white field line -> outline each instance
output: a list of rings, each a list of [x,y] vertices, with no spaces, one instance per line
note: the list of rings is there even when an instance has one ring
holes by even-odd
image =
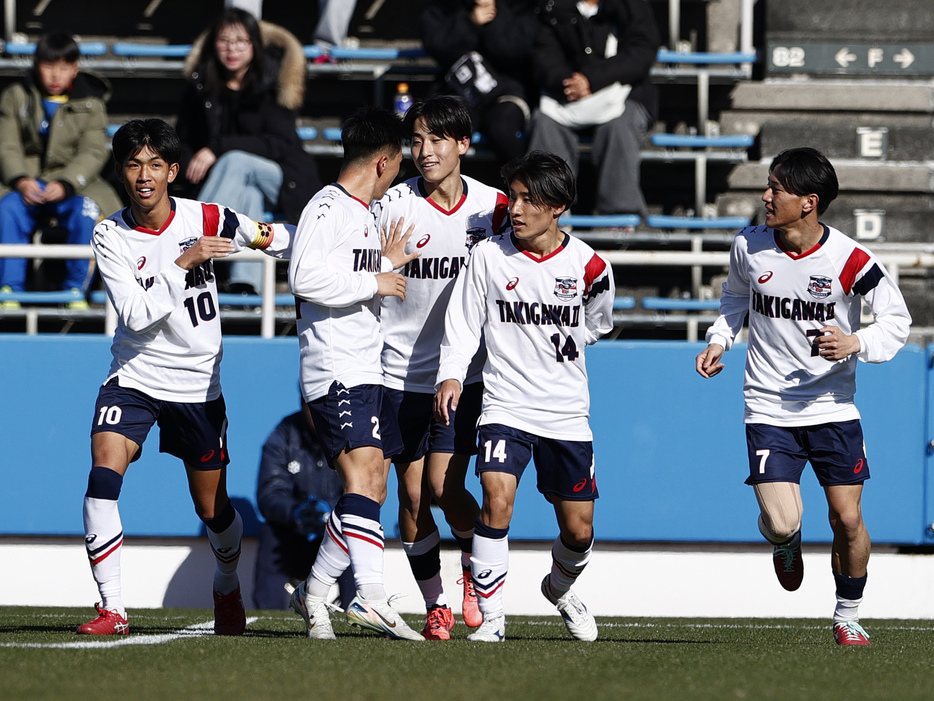
[[[110,648],[137,645],[152,645],[161,644],[184,638],[213,636],[214,621],[205,622],[192,625],[172,633],[156,635],[136,635],[108,637],[104,639],[94,639],[71,642],[53,643],[0,643],[0,647],[13,648],[46,648],[69,649],[91,649]],[[256,621],[257,617],[250,617],[246,620],[248,625]]]

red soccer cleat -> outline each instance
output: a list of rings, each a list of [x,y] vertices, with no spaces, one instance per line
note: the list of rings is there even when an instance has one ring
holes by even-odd
[[[234,591],[222,596],[217,591],[213,591],[215,615],[215,624],[214,629],[215,635],[242,635],[245,629],[246,623],[245,611],[239,586]]]
[[[834,623],[833,632],[835,641],[838,645],[855,646],[871,645],[868,635],[857,621],[842,621]]]
[[[477,597],[474,586],[470,569],[464,568],[462,577],[458,580],[457,584],[463,584],[462,616],[465,624],[471,628],[478,628],[483,622],[483,616],[479,608]]]
[[[782,546],[775,546],[773,552],[773,564],[777,578],[783,588],[789,591],[794,591],[798,589],[803,581],[804,571],[800,537],[797,537],[794,544]]]
[[[448,606],[433,606],[428,610],[426,624],[421,634],[427,640],[450,640],[450,632],[455,624],[454,614]]]
[[[115,611],[102,608],[100,603],[96,603],[95,608],[98,613],[98,617],[91,621],[81,625],[77,629],[77,633],[88,635],[129,635],[128,620]]]

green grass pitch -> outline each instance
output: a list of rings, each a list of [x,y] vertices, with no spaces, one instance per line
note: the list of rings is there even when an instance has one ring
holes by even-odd
[[[89,639],[72,631],[93,614],[93,610],[0,607],[0,700],[85,699],[90,701],[167,699],[233,701],[260,699],[450,701],[567,699],[574,701],[609,699],[847,699],[931,699],[934,692],[934,621],[863,620],[873,640],[869,648],[840,648],[833,643],[829,620],[599,618],[600,638],[594,644],[571,641],[559,617],[508,617],[504,644],[471,643],[465,640],[468,630],[458,621],[452,642],[416,643],[390,641],[351,628],[335,614],[336,641],[306,640],[300,618],[288,612],[248,612],[250,622],[243,638],[211,636],[212,611],[191,609],[131,610],[131,635],[126,638]]]

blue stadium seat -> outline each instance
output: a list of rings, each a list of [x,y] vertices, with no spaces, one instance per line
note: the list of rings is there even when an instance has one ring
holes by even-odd
[[[613,306],[614,310],[627,310],[635,308],[636,302],[634,298],[630,296],[619,296],[615,297]]]
[[[35,52],[36,45],[34,42],[24,43],[11,43],[5,44],[5,53],[11,55],[32,56]],[[78,44],[82,56],[101,56],[107,54],[107,45],[103,42],[83,42]]]
[[[23,304],[50,304],[57,305],[86,300],[82,292],[66,291],[36,291],[14,292],[0,292],[0,302],[13,301]]]
[[[609,227],[636,227],[641,221],[639,216],[634,214],[606,215],[577,215],[571,214],[560,217],[560,224],[568,226],[584,228]]]
[[[227,293],[218,293],[218,303],[227,306],[252,306],[259,307],[262,303],[262,295],[246,295]],[[290,294],[275,294],[275,306],[295,306],[295,297]]]
[[[117,56],[141,58],[184,58],[188,56],[192,48],[190,44],[182,45],[164,45],[128,42],[116,42],[112,48],[112,53]]]
[[[749,225],[751,221],[747,218],[735,216],[731,217],[704,218],[698,217],[686,217],[663,215],[648,215],[646,222],[650,227],[664,229],[740,229]]]
[[[653,297],[646,297],[642,299],[642,307],[648,310],[671,311],[715,311],[719,310],[719,300],[688,299]]]
[[[304,141],[311,141],[317,138],[318,134],[318,130],[313,127],[308,126],[306,127],[298,127],[296,131],[300,139]]]
[[[672,148],[750,148],[754,142],[754,137],[742,134],[736,135],[707,136],[697,135],[683,135],[664,133],[657,133],[651,135],[650,140],[653,145]]]
[[[657,62],[665,64],[677,64],[714,65],[731,64],[754,63],[757,59],[757,52],[688,52],[684,53],[672,51],[667,49],[660,49],[657,54]]]

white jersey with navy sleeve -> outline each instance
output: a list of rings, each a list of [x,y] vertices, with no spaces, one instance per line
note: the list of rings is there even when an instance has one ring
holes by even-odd
[[[483,371],[484,393],[480,425],[499,423],[544,437],[580,441],[593,440],[589,422],[590,399],[584,349],[613,328],[612,312],[615,289],[611,267],[585,243],[566,234],[562,246],[541,260],[517,248],[511,236],[482,241],[475,247],[466,268],[458,278],[446,314],[438,383],[453,378],[463,383],[469,363],[483,335],[488,356]]]
[[[221,394],[219,369],[222,355],[221,328],[213,263],[210,259],[187,272],[177,265],[175,260],[202,236],[221,236],[231,239],[235,250],[257,248],[277,257],[288,257],[290,249],[290,232],[285,226],[258,223],[223,206],[172,197],[172,212],[159,232],[139,227],[133,220],[130,210],[125,209],[98,223],[94,230],[91,243],[102,279],[118,320],[112,348],[113,359],[107,380],[117,376],[120,386],[137,389],[156,399],[187,403],[210,401]]]
[[[297,327],[300,344],[300,371],[303,396],[308,402],[324,396],[333,382],[337,381],[348,387],[364,384],[383,385],[380,358],[382,342],[379,326],[379,301],[376,274],[391,269],[391,263],[382,257],[379,223],[381,206],[378,202],[372,207],[351,195],[339,185],[331,184],[319,191],[305,207],[295,232],[289,268],[289,281],[292,293],[297,297]]]
[[[749,335],[744,384],[745,422],[785,426],[800,426],[859,419],[859,413],[854,403],[856,359],[876,363],[891,359],[908,339],[911,318],[897,284],[871,252],[841,232],[825,225],[823,237],[815,247],[799,255],[783,249],[775,232],[764,226],[745,228],[738,233],[732,246],[729,274],[722,291],[719,319],[708,329],[706,340],[729,350],[748,313]],[[816,342],[820,327],[834,325],[848,335],[857,334],[861,351],[834,363],[819,356]],[[861,303],[864,298],[873,312],[874,322],[865,329],[860,328]]]
[[[420,256],[399,270],[407,279],[406,298],[384,297],[381,304],[381,325],[384,341],[382,360],[385,385],[395,389],[433,394],[438,369],[441,343],[444,331],[444,317],[455,279],[463,268],[474,245],[482,239],[502,235],[508,227],[508,198],[502,192],[462,175],[464,193],[457,205],[449,211],[442,209],[425,194],[423,181],[420,175],[392,188],[384,199],[384,228],[388,228],[391,222],[403,217],[405,231],[413,224],[415,228],[406,248],[407,252],[418,251]],[[467,383],[480,381],[483,354],[479,354],[465,378]]]

